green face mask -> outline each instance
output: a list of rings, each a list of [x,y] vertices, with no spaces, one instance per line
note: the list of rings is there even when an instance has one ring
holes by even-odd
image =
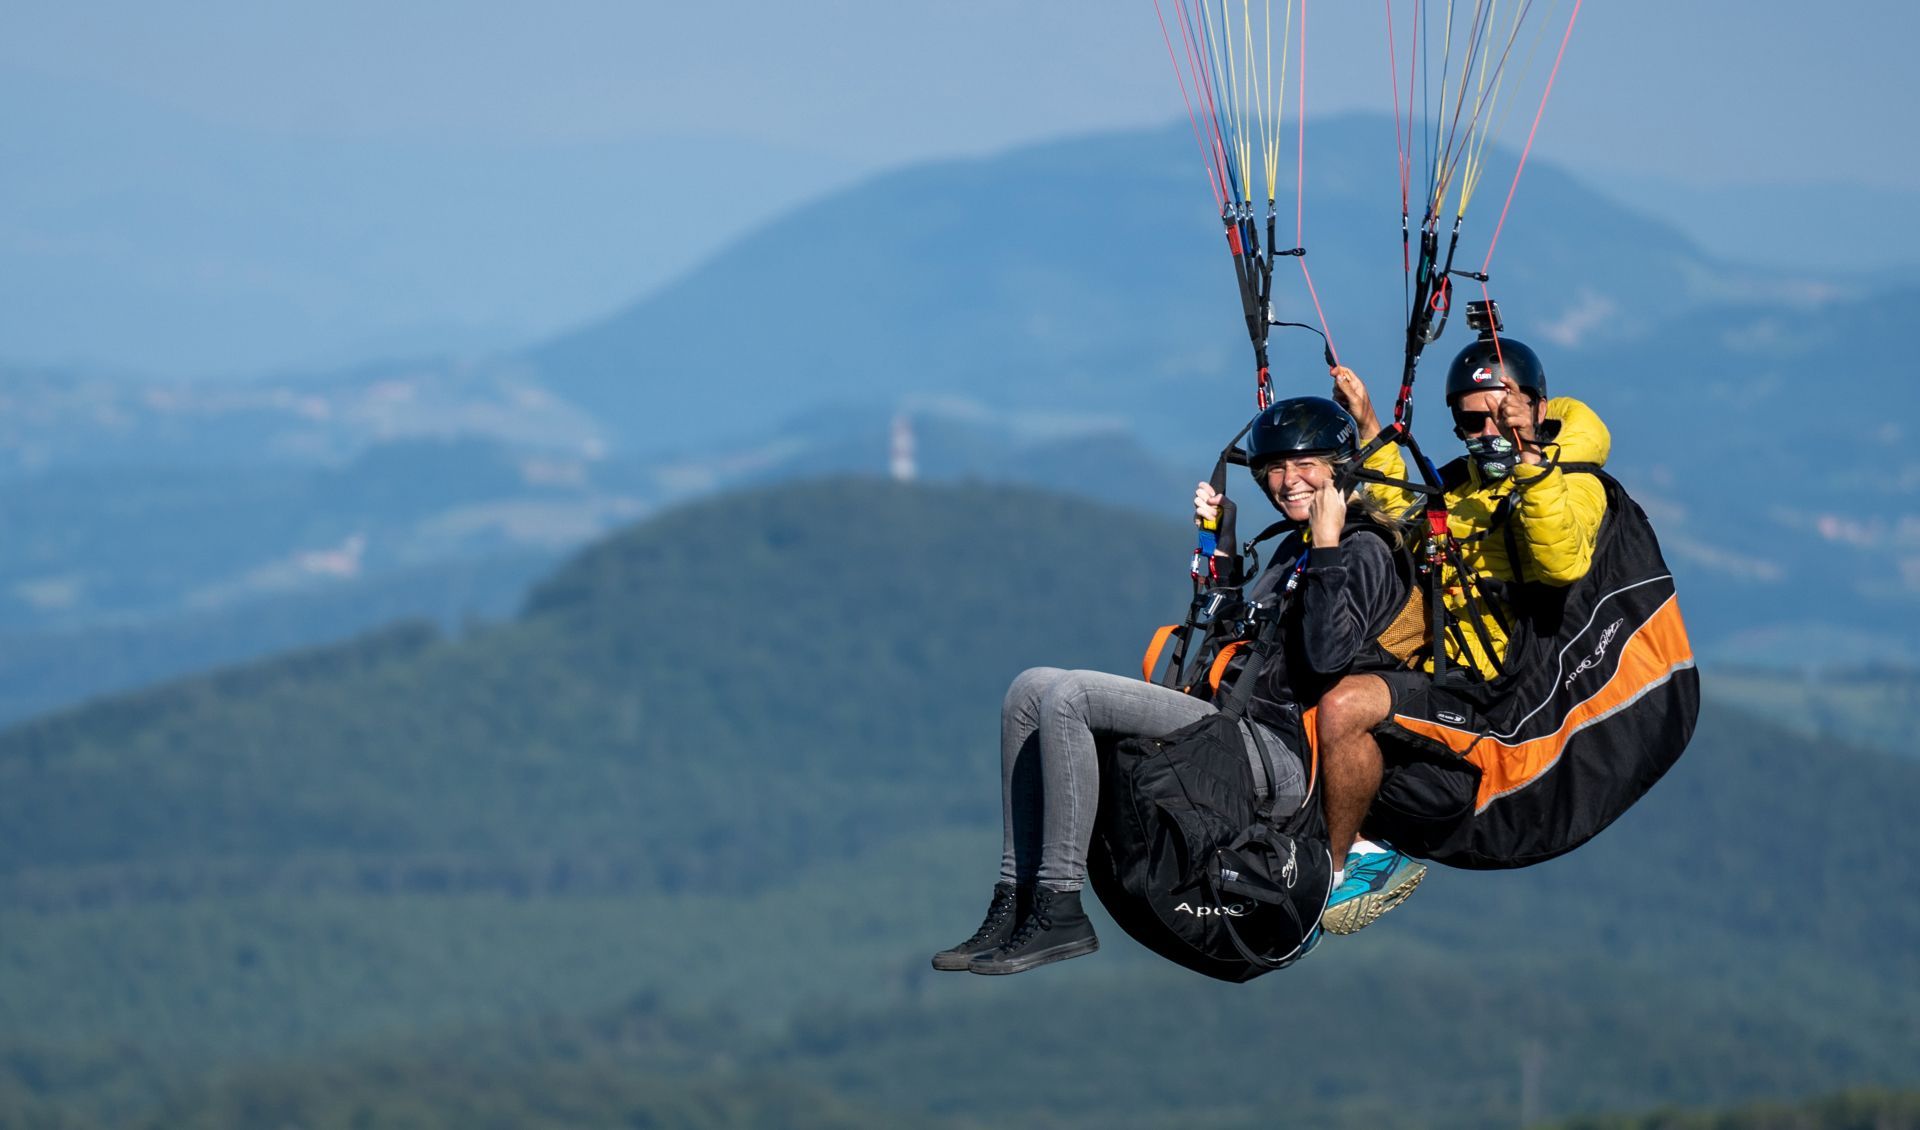
[[[1509,475],[1518,461],[1518,453],[1514,444],[1505,437],[1497,436],[1472,436],[1464,440],[1468,456],[1479,469],[1483,477],[1490,480],[1500,480]]]

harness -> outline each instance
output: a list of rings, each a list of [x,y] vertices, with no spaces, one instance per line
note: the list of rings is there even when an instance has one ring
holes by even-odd
[[[1566,586],[1526,581],[1510,505],[1478,536],[1507,536],[1517,578],[1507,603],[1511,627],[1503,670],[1492,680],[1461,669],[1449,681],[1438,678],[1375,730],[1389,765],[1364,827],[1408,853],[1462,868],[1523,867],[1570,851],[1603,829],[1642,796],[1683,753],[1692,732],[1699,704],[1698,679],[1672,579],[1646,516],[1625,491],[1597,465],[1565,463],[1561,470],[1593,475],[1606,491],[1606,511],[1586,574]]]
[[[1211,700],[1263,624],[1298,612],[1292,597],[1304,572],[1309,548],[1303,541],[1298,555],[1287,566],[1287,578],[1270,597],[1250,603],[1242,597],[1242,586],[1216,586],[1201,609],[1204,615],[1181,624],[1162,625],[1152,636],[1142,660],[1143,679]],[[1405,596],[1386,626],[1357,654],[1349,669],[1356,672],[1412,668],[1426,656],[1429,641],[1428,612],[1429,600],[1411,552],[1400,546],[1376,523],[1363,517],[1351,519],[1343,529],[1342,542],[1358,536],[1376,537],[1386,542]],[[1258,546],[1274,537],[1297,529],[1294,523],[1281,520],[1246,542],[1229,573],[1234,579],[1243,578],[1258,571]],[[1161,664],[1168,642],[1178,641],[1170,662]]]

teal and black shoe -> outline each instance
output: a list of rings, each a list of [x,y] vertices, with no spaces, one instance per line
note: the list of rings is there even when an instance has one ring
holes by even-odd
[[[1347,857],[1345,879],[1333,892],[1322,918],[1322,924],[1329,933],[1345,935],[1361,930],[1409,897],[1428,871],[1425,865],[1400,852],[1389,849],[1384,851],[1354,852]]]

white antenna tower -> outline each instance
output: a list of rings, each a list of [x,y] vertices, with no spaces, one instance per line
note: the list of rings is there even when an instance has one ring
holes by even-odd
[[[891,476],[895,481],[910,482],[916,478],[917,472],[915,457],[915,438],[910,418],[904,411],[894,417],[891,430],[890,467]]]

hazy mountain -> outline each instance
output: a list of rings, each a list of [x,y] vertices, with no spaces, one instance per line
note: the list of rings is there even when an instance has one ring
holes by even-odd
[[[503,619],[516,607],[528,583],[551,565],[553,554],[530,550],[382,571],[370,578],[309,576],[307,584],[250,598],[237,595],[229,605],[82,626],[15,628],[0,635],[0,723],[9,723],[111,692],[118,692],[329,640],[345,638],[401,618],[426,616],[455,632],[475,623]]]
[[[283,590],[309,555],[349,551],[362,536],[367,571],[527,546],[566,547],[676,500],[733,485],[830,470],[885,467],[896,416],[912,426],[920,475],[1031,481],[1166,513],[1249,411],[1247,352],[1227,263],[1185,127],[1074,140],[889,174],[781,216],[667,288],[611,317],[525,353],[463,363],[427,359],[250,382],[151,384],[60,370],[8,369],[0,433],[0,503],[26,537],[0,558],[0,616],[36,630],[84,627],[107,615],[165,615]],[[1513,332],[1544,350],[1556,390],[1587,398],[1614,426],[1614,469],[1650,506],[1687,591],[1703,645],[1774,662],[1920,661],[1895,624],[1911,617],[1917,588],[1902,431],[1905,290],[1859,296],[1791,270],[1728,267],[1678,235],[1541,164],[1530,167],[1502,236],[1493,279]],[[1343,117],[1315,125],[1309,140],[1308,257],[1344,359],[1357,363],[1382,399],[1394,388],[1401,283],[1395,264],[1394,144],[1386,121]],[[1300,330],[1278,330],[1274,346],[1282,393],[1322,392],[1318,342]],[[1417,426],[1435,452],[1451,452],[1437,398],[1438,371],[1466,334],[1458,326],[1428,351]],[[1508,176],[1497,153],[1482,185],[1458,261],[1477,266]],[[1844,356],[1862,408],[1806,413],[1803,389]],[[451,445],[473,457],[443,459],[427,477],[446,489],[429,501],[405,458],[378,454]],[[1309,320],[1303,287],[1282,262],[1281,313]],[[1757,449],[1779,473],[1753,475]]]
[[[732,138],[642,137],[618,141],[515,145],[481,138],[380,140],[268,133],[215,123],[107,88],[16,72],[0,75],[0,101],[21,111],[0,117],[0,156],[15,173],[0,184],[0,334],[12,359],[113,368],[174,379],[351,365],[385,357],[485,355],[542,336],[657,287],[707,254],[714,241],[846,181],[848,163],[828,155]],[[717,209],[700,171],[742,167],[779,170]]]
[[[1916,404],[1901,336],[1917,293],[1909,288],[1802,310],[1758,303],[1702,309],[1626,344],[1569,356],[1556,387],[1590,400],[1613,424],[1614,468],[1644,495],[1676,572],[1701,597],[1702,625],[1731,658],[1766,654],[1802,665],[1878,661],[1920,662],[1906,626],[1920,613],[1920,513],[1912,504],[1920,466],[1912,448]]]
[[[526,355],[563,398],[589,406],[625,443],[646,449],[714,429],[769,423],[799,399],[891,402],[905,395],[961,394],[1008,408],[1122,416],[1161,440],[1210,434],[1244,405],[1248,354],[1227,256],[1185,124],[1164,130],[1068,140],[980,159],[905,169],[801,208],[745,238],[652,298]],[[1493,286],[1515,324],[1564,346],[1624,339],[1713,299],[1760,291],[1763,275],[1714,263],[1670,227],[1625,210],[1543,164],[1531,168],[1502,235]],[[1364,116],[1318,123],[1308,158],[1307,258],[1342,356],[1385,381],[1397,371],[1402,299],[1392,124]],[[1512,154],[1495,153],[1457,263],[1478,266],[1499,211]],[[1317,343],[1301,331],[1278,331],[1275,357],[1281,388],[1320,388]],[[1313,322],[1305,285],[1283,259],[1274,292],[1284,317]],[[1775,285],[1781,298],[1807,289]]]
[[[0,518],[14,534],[0,550],[0,628],[60,630],[144,621],[224,609],[275,594],[309,594],[422,567],[522,552],[559,552],[647,509],[646,484],[587,474],[583,463],[519,452],[482,439],[387,443],[365,449],[353,460],[336,467],[260,466],[64,470],[0,481]]]
[[[1696,183],[1669,177],[1622,175],[1616,170],[1595,170],[1594,183],[1604,184],[1606,192],[1637,210],[1666,218],[1712,254],[1734,262],[1758,262],[1775,257],[1775,244],[1762,232],[1775,232],[1813,218],[1818,227],[1791,242],[1791,261],[1806,269],[1882,276],[1891,287],[1910,277],[1913,264],[1920,261],[1920,238],[1903,225],[1886,225],[1879,218],[1912,213],[1920,204],[1920,191],[1838,180],[1806,180],[1769,183]]]

